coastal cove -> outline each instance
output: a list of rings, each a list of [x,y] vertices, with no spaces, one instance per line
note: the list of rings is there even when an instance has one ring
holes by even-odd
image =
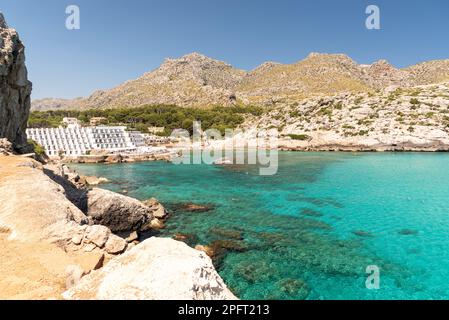
[[[172,213],[158,236],[185,240],[192,248],[199,244],[221,249],[214,261],[215,267],[233,293],[243,299],[449,299],[449,286],[445,281],[449,276],[449,242],[447,204],[449,193],[449,172],[446,165],[449,155],[445,153],[317,153],[279,152],[279,172],[273,176],[259,176],[257,166],[176,165],[162,161],[118,164],[70,164],[70,167],[85,175],[108,178],[109,182],[101,187],[143,200],[154,196]],[[366,266],[375,265],[381,269],[379,290],[366,290]],[[203,206],[204,210],[191,210],[194,205]]]

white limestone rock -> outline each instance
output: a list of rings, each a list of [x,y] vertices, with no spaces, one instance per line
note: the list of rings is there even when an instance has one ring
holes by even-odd
[[[87,228],[84,240],[85,243],[89,244],[91,243],[96,245],[97,247],[102,248],[106,243],[111,234],[111,232],[107,227],[98,225],[94,225]]]
[[[127,246],[127,241],[115,235],[111,234],[108,239],[105,245],[105,249],[107,253],[112,254],[119,254],[125,251],[125,250]]]
[[[209,257],[203,252],[190,248],[186,244],[171,239],[161,238],[150,238],[123,254],[110,261],[106,266],[83,277],[77,285],[63,294],[64,299],[85,299],[114,300],[118,299],[135,300],[229,300],[237,299],[227,287],[215,270]]]

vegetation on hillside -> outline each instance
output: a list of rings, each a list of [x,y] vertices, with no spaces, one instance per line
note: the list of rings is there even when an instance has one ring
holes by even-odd
[[[31,139],[28,139],[28,144],[29,144],[33,147],[33,151],[36,155],[41,156],[46,156],[45,149],[39,144],[35,141]]]
[[[162,135],[169,135],[173,129],[183,128],[192,132],[193,121],[201,121],[202,130],[213,128],[219,130],[223,133],[226,128],[234,128],[244,122],[244,115],[262,115],[263,109],[259,107],[249,106],[242,107],[238,106],[230,107],[212,107],[207,109],[191,108],[184,108],[166,105],[153,105],[136,108],[126,108],[97,110],[99,109],[82,111],[72,110],[38,111],[32,112],[29,118],[28,127],[33,128],[53,127],[54,128],[60,126],[64,117],[71,117],[78,118],[83,124],[88,125],[92,117],[105,117],[107,125],[125,125],[129,128],[144,132],[148,132],[148,127],[165,127],[165,131]]]

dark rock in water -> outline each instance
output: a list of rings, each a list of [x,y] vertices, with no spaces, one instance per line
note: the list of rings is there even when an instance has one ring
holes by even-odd
[[[216,235],[220,237],[231,239],[239,240],[243,240],[243,232],[237,230],[220,228],[221,227],[214,227],[210,229],[209,228],[209,233],[213,234],[211,235]]]
[[[290,299],[300,300],[304,300],[308,297],[310,293],[310,289],[306,282],[300,279],[283,279],[276,284],[279,286],[281,292],[285,293]]]
[[[409,229],[402,229],[404,230],[400,230],[399,233],[401,235],[409,236],[410,235],[417,235],[418,233],[418,231]]]
[[[411,254],[419,254],[421,253],[421,249],[417,248],[412,248],[406,251],[408,252],[406,253]]]
[[[230,252],[244,252],[248,250],[247,245],[243,241],[231,240],[218,240],[213,242],[208,246],[210,249],[210,255],[217,269],[221,269],[220,268],[226,255]]]
[[[175,206],[175,210],[183,211],[188,212],[194,212],[201,213],[208,212],[214,210],[214,205],[210,204],[203,204],[187,203],[183,203]]]
[[[219,253],[224,251],[243,252],[248,250],[248,248],[246,244],[242,241],[228,240],[216,240],[218,241],[214,241],[211,245],[211,247],[215,253]]]
[[[257,249],[262,250],[275,248],[279,246],[292,246],[296,245],[296,244],[295,240],[291,238],[287,235],[281,233],[263,232],[258,232],[260,233],[256,233],[253,235],[259,239],[261,243],[260,243],[258,248],[254,248]]]
[[[323,214],[319,212],[312,209],[305,208],[301,210],[301,213],[304,215],[315,217],[319,217],[323,216]]]
[[[357,231],[353,231],[352,233],[357,236],[362,237],[370,237],[374,236],[370,233],[362,230],[355,230]]]
[[[270,266],[268,262],[261,260],[245,260],[240,263],[234,267],[235,274],[241,277],[248,282],[252,284],[261,281],[268,281],[271,277],[275,275],[274,269]]]
[[[183,242],[190,246],[194,246],[198,244],[199,240],[198,236],[197,236],[193,234],[186,234],[178,233],[171,237],[175,240]]]

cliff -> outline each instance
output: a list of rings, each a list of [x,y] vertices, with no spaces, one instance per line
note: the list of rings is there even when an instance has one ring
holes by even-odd
[[[27,78],[27,69],[25,65],[25,48],[16,31],[8,27],[2,14],[0,12],[0,138],[5,138],[12,142],[14,149],[19,152],[28,152],[29,148],[25,132],[30,109],[30,97],[32,89],[32,84]]]

